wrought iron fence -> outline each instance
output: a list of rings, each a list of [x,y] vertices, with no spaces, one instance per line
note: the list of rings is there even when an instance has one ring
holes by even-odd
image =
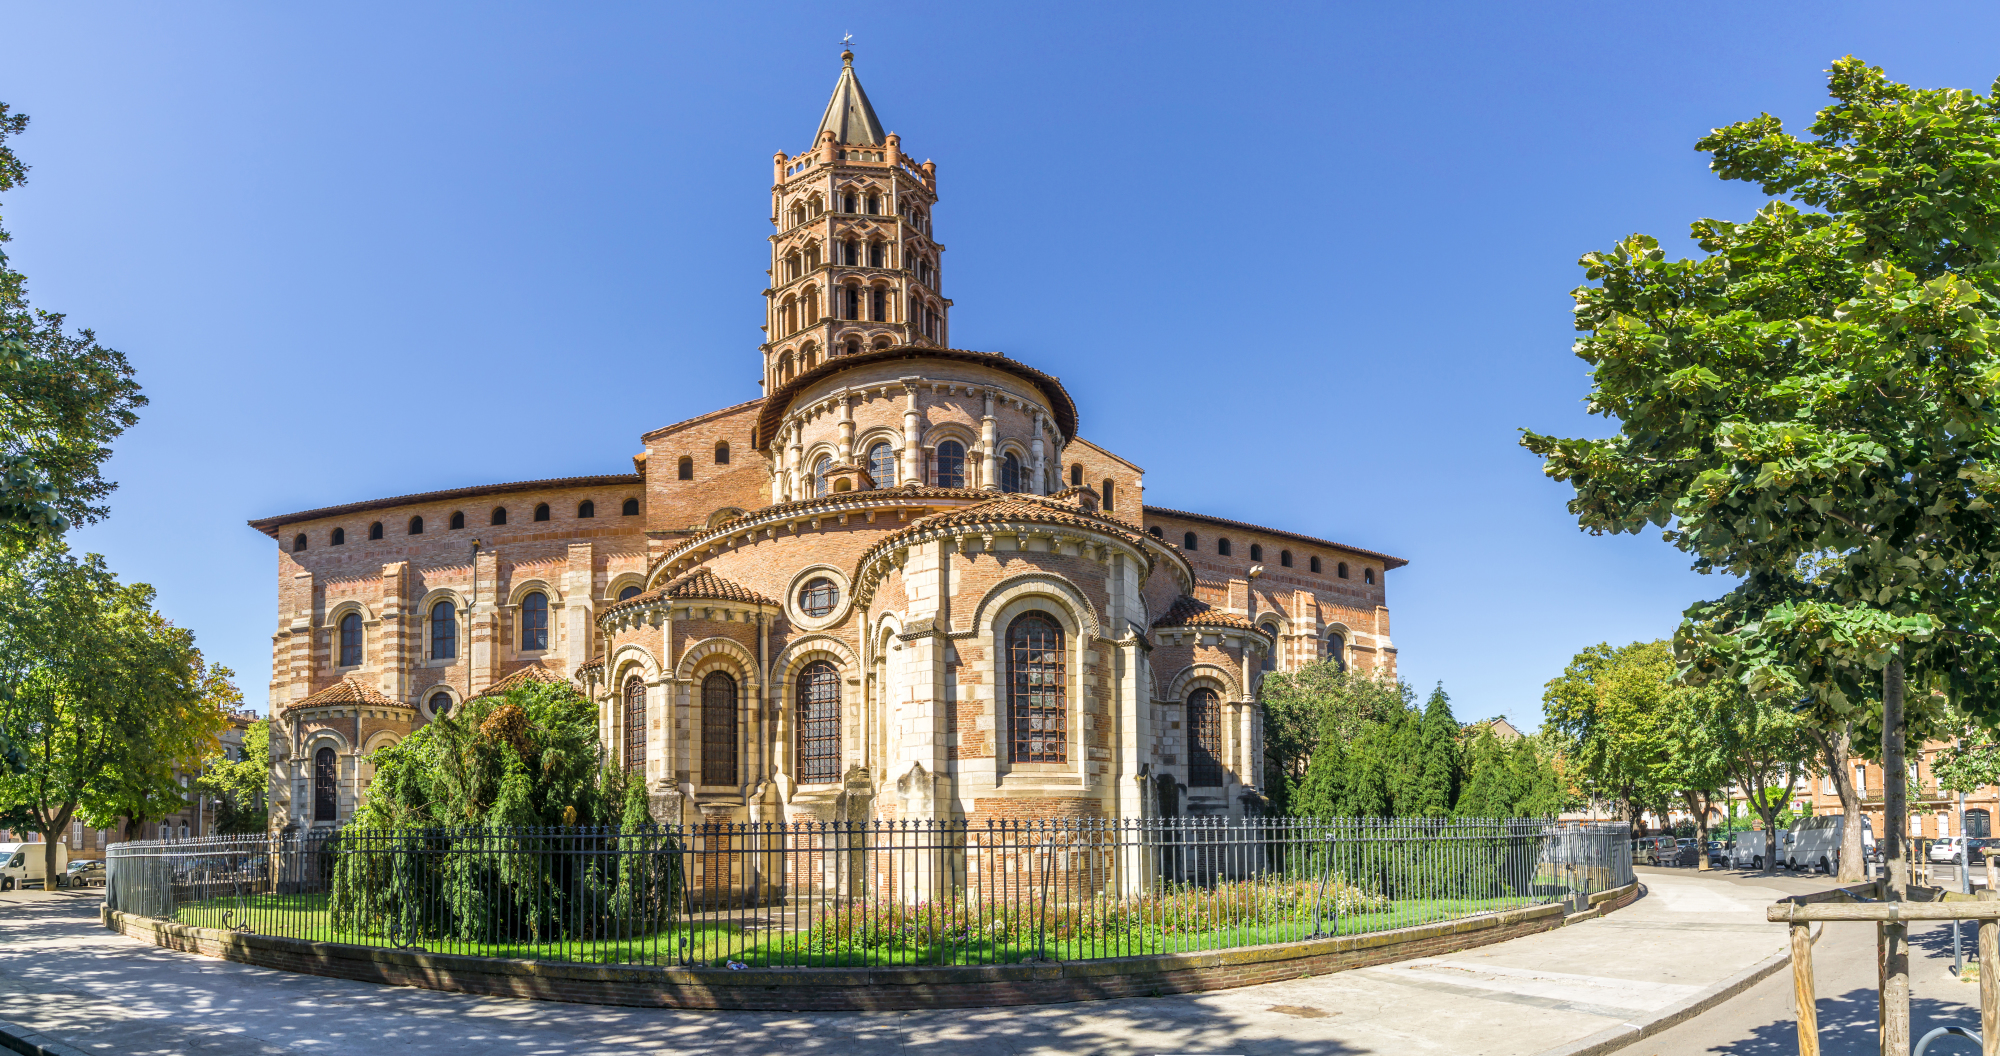
[[[1393,929],[1530,905],[1569,901],[1580,909],[1589,894],[1632,882],[1630,844],[1623,826],[1559,828],[1539,819],[1176,819],[738,824],[645,828],[359,830],[116,844],[108,851],[107,902],[115,910],[190,924],[309,939],[487,956],[594,963],[763,967],[1010,963],[1217,949]]]

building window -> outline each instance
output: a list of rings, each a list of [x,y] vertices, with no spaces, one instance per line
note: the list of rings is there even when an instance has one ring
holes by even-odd
[[[861,316],[861,291],[859,286],[848,285],[843,287],[844,311],[842,317],[849,320],[859,320]]]
[[[1231,556],[1231,541],[1225,537],[1221,537],[1216,540],[1216,553],[1220,556]]]
[[[1972,808],[1964,812],[1965,821],[1963,835],[1969,838],[1989,838],[1991,834],[1991,824],[1989,811],[1983,808]]]
[[[738,759],[737,682],[731,675],[718,671],[708,674],[702,683],[702,748],[701,763],[702,783],[711,786],[735,785],[738,781]]]
[[[1031,611],[1015,618],[1007,632],[1008,690],[1008,723],[1011,761],[1018,763],[1063,763],[1067,761],[1067,721],[1066,662],[1063,628],[1048,615]]]
[[[868,470],[877,487],[893,487],[897,481],[897,464],[893,448],[886,442],[879,442],[870,447],[868,453]]]
[[[963,446],[958,441],[946,440],[937,445],[935,459],[936,463],[933,484],[938,487],[949,488],[963,488],[965,484],[965,454]]]
[[[339,624],[338,667],[351,667],[361,665],[363,658],[363,636],[361,616],[357,613],[350,612],[342,617]]]
[[[440,601],[433,605],[431,612],[431,659],[436,660],[456,659],[457,630],[454,602]]]
[[[1345,562],[1337,563],[1336,570],[1336,574],[1338,578],[1349,578],[1348,566]]]
[[[823,456],[815,462],[812,471],[812,492],[815,497],[823,496],[829,493],[829,482],[827,478],[827,472],[832,464],[831,456]]]
[[[532,517],[535,522],[545,522],[550,520],[550,506],[546,503],[539,503],[534,509]]]
[[[1084,471],[1081,464],[1073,464],[1070,468],[1070,486],[1082,486]]]
[[[720,441],[714,446],[714,462],[718,465],[729,465],[730,455],[729,444],[725,441]]]
[[[546,595],[538,591],[526,595],[522,600],[520,608],[521,624],[520,647],[524,652],[548,649],[548,601]]]
[[[885,247],[883,242],[873,241],[868,244],[868,267],[879,268],[884,267],[885,257]],[[877,297],[882,296],[882,291],[878,290]],[[876,318],[882,318],[879,314]]]
[[[330,545],[344,545],[345,540],[344,529],[338,527],[332,530],[330,541]]]
[[[837,585],[830,579],[825,577],[816,577],[802,587],[799,596],[799,606],[802,612],[811,617],[824,617],[833,611],[838,602],[839,592]]]
[[[1863,796],[1867,795],[1867,773],[1865,764],[1857,763],[1854,766],[1854,784],[1857,795]]]
[[[423,534],[424,526],[424,519],[420,516],[411,517],[408,527],[408,534],[413,535]]]
[[[489,523],[496,526],[507,524],[507,513],[505,507],[496,507],[491,511]]]
[[[454,530],[463,529],[465,526],[465,514],[461,511],[455,511],[451,516],[449,522],[449,529]]]
[[[1198,550],[1198,542],[1196,533],[1190,532],[1184,533],[1183,548],[1190,552],[1194,552]]]
[[[876,321],[885,321],[888,313],[887,291],[881,287],[871,288],[869,299],[870,305],[870,319]]]
[[[381,522],[375,522],[371,524],[368,538],[371,540],[380,540],[384,538],[384,529]]]
[[[1251,561],[1263,561],[1263,556],[1262,549],[1260,544],[1253,543],[1250,548],[1249,555]]]
[[[1327,642],[1328,656],[1335,664],[1337,670],[1343,672],[1347,671],[1346,642],[1344,635],[1338,633],[1328,635]]]
[[[1277,666],[1277,655],[1279,636],[1279,629],[1274,623],[1266,622],[1260,628],[1271,638],[1272,646],[1265,654],[1262,665],[1263,670],[1275,670]]]
[[[629,498],[623,502],[621,510],[621,516],[638,516],[640,512],[639,500],[636,498]]]
[[[879,215],[881,198],[878,194],[870,193],[866,199],[866,210],[869,215]]]
[[[1102,509],[1106,512],[1111,512],[1114,507],[1114,482],[1108,478],[1102,481],[1100,497]]]
[[[579,503],[576,516],[580,519],[594,519],[594,501],[586,499]]]
[[[429,707],[432,716],[441,716],[446,714],[450,711],[452,702],[450,695],[445,692],[439,692],[430,696]]]
[[[1375,572],[1372,568],[1364,568],[1364,583],[1372,585],[1376,582]]]
[[[1000,487],[1003,492],[1012,493],[1021,491],[1021,462],[1017,455],[1010,451],[1004,455],[1001,462]]]
[[[637,585],[628,585],[619,592],[617,600],[622,602],[638,595],[642,592],[642,588]]]
[[[1317,574],[1322,572],[1322,565],[1320,556],[1314,555],[1309,558],[1310,571]]]
[[[1288,568],[1293,566],[1293,560],[1292,555],[1289,550],[1281,550],[1280,557],[1280,563],[1282,567]]]
[[[328,822],[337,821],[338,777],[335,751],[329,747],[322,747],[315,753],[314,778],[314,820]]]
[[[307,537],[305,533],[299,533],[295,538],[291,549],[295,552],[300,552],[307,549]]]
[[[1223,785],[1221,705],[1218,695],[1213,689],[1199,688],[1191,693],[1187,701],[1185,726],[1189,751],[1189,774],[1188,783],[1190,787],[1218,787]]]
[[[677,470],[677,479],[682,480],[694,480],[693,463],[691,456],[683,456],[678,459]]]
[[[1150,526],[1147,530],[1150,535],[1156,539],[1163,539],[1163,530],[1158,526]]]
[[[795,702],[798,730],[798,761],[799,781],[806,783],[825,783],[835,781],[840,775],[840,688],[837,668],[827,660],[816,660],[802,669],[796,680]]]
[[[641,678],[635,676],[628,678],[624,688],[623,763],[628,772],[643,772],[646,756],[647,721],[645,688]]]

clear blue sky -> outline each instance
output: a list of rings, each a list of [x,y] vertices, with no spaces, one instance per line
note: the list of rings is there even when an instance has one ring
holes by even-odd
[[[245,519],[344,502],[477,483],[628,471],[642,431],[755,395],[771,155],[804,149],[836,77],[840,34],[853,32],[863,85],[908,152],[938,161],[955,344],[1012,355],[1060,375],[1079,402],[1082,433],[1146,467],[1148,501],[1326,536],[1410,559],[1388,582],[1403,675],[1424,690],[1441,679],[1461,715],[1539,723],[1541,688],[1581,646],[1668,635],[1686,603],[1725,591],[1655,537],[1584,537],[1517,438],[1518,427],[1602,434],[1580,406],[1587,382],[1568,319],[1577,256],[1638,230],[1683,248],[1690,219],[1747,216],[1762,200],[1753,187],[1716,182],[1691,144],[1712,126],[1770,111],[1797,127],[1824,101],[1824,67],[1851,52],[1914,84],[1985,89],[2000,72],[2000,11],[1989,4],[1353,4],[369,5],[40,4],[9,0],[0,96],[34,119],[16,145],[34,171],[3,205],[34,304],[66,313],[132,358],[152,403],[111,459],[113,516],[72,539],[159,590],[161,608],[239,675],[251,705],[266,703],[276,547]]]

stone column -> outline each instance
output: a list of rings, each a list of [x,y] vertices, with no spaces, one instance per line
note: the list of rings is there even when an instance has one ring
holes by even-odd
[[[803,491],[801,471],[803,456],[802,437],[803,427],[802,423],[795,423],[790,430],[791,436],[787,451],[790,470],[788,485],[788,501],[796,501],[808,497]]]
[[[852,463],[854,459],[854,444],[855,424],[853,420],[851,396],[844,395],[839,398],[838,444],[839,460],[844,463]]]
[[[903,448],[903,483],[924,483],[920,460],[920,426],[917,400],[918,392],[915,378],[902,379],[908,402],[904,411]]]
[[[1033,485],[1029,490],[1036,494],[1047,494],[1045,464],[1045,449],[1043,435],[1043,412],[1038,408],[1034,413],[1031,431],[1031,454],[1034,478]]]
[[[997,447],[997,427],[994,412],[994,397],[991,389],[982,391],[983,403],[983,412],[981,420],[981,447],[983,451],[980,486],[989,488],[999,486],[998,473],[999,455]]]

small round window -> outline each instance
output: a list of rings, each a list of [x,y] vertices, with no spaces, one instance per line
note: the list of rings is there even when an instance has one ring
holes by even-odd
[[[816,618],[826,616],[834,610],[839,598],[839,589],[833,581],[824,577],[811,579],[802,589],[799,596],[799,608],[807,615]]]

